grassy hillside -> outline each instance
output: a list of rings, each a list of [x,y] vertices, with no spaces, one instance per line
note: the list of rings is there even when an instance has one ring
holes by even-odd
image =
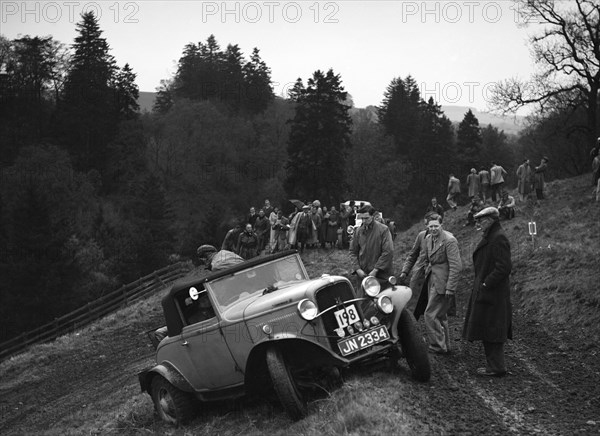
[[[516,217],[509,221],[502,221],[502,225],[511,243],[513,266],[511,280],[513,305],[525,315],[536,318],[545,328],[554,330],[575,329],[587,332],[583,340],[598,344],[600,336],[600,203],[594,202],[589,174],[579,177],[548,183],[546,189],[547,199],[541,201],[539,205],[518,203]],[[444,228],[454,234],[459,242],[464,265],[461,297],[467,298],[473,278],[472,253],[482,236],[471,227],[463,227],[467,213],[465,207],[446,212]],[[538,233],[533,242],[529,235],[527,223],[531,221],[536,222]],[[418,225],[403,235],[402,240],[406,245],[418,229]],[[400,253],[407,251],[400,245]],[[516,192],[510,193],[517,198]]]
[[[504,434],[510,431],[529,433],[563,433],[564,428],[551,425],[573,425],[573,419],[600,423],[600,418],[578,404],[587,403],[593,411],[600,398],[585,400],[578,396],[597,385],[593,373],[582,373],[581,365],[594,366],[583,361],[597,353],[600,336],[600,293],[598,289],[600,242],[600,203],[592,202],[588,175],[548,184],[548,198],[538,207],[521,205],[515,220],[502,222],[512,246],[514,266],[512,280],[517,336],[509,347],[509,359],[517,375],[500,385],[474,379],[470,372],[482,356],[474,345],[457,341],[473,276],[471,254],[481,235],[471,227],[463,227],[466,208],[447,212],[445,227],[457,236],[465,266],[458,296],[459,316],[450,321],[457,352],[451,357],[432,357],[433,374],[431,383],[423,384],[411,381],[407,369],[367,368],[349,374],[343,387],[326,398],[311,403],[309,417],[292,424],[279,407],[268,402],[242,402],[205,406],[201,417],[182,429],[173,429],[160,422],[153,412],[151,399],[139,391],[136,373],[153,362],[153,350],[143,332],[163,323],[159,294],[107,317],[92,326],[48,344],[37,346],[0,364],[0,428],[3,434],[173,434],[450,434]],[[346,251],[307,251],[304,260],[311,277],[325,273],[346,274],[348,262]],[[397,237],[395,244],[395,265],[397,272],[420,227],[420,223]],[[528,236],[527,223],[530,219],[536,221],[539,233],[534,244]],[[589,380],[589,386],[578,392],[573,380]],[[560,349],[583,352],[570,358],[554,351]],[[553,359],[558,359],[554,368],[540,366]],[[559,411],[574,409],[573,414],[560,418]],[[547,418],[532,412],[550,410]],[[569,341],[564,340],[563,332],[569,332]],[[576,379],[564,379],[571,372]]]

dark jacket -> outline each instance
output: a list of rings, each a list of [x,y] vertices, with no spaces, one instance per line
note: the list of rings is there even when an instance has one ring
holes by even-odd
[[[253,232],[249,233],[245,231],[240,234],[238,238],[237,249],[237,253],[244,259],[250,259],[257,256],[258,240],[258,236]]]
[[[372,221],[370,225],[363,224],[357,229],[350,245],[350,256],[354,271],[361,269],[368,275],[375,267],[379,270],[378,276],[383,278],[393,274],[393,254],[394,248],[391,234],[387,226],[376,221]]]
[[[463,338],[470,341],[481,340],[488,342],[504,342],[508,339],[512,339],[512,310],[510,298],[510,289],[509,276],[512,268],[510,244],[499,222],[495,222],[488,230],[473,253],[473,260],[475,276],[473,288],[466,313],[463,331]],[[485,283],[485,288],[481,285]]]
[[[436,203],[435,207],[434,205],[430,203],[427,208],[426,212],[433,212],[437,213],[443,220],[444,214],[444,210],[443,206],[438,203]]]

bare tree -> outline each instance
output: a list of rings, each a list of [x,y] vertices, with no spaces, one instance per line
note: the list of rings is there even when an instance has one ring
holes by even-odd
[[[539,69],[529,81],[513,78],[500,82],[494,89],[491,105],[493,109],[508,113],[528,105],[537,105],[541,112],[555,108],[584,107],[587,114],[586,132],[590,142],[594,144],[598,133],[597,107],[600,84],[600,2],[596,0],[515,0],[515,10],[524,26],[537,22],[541,30],[529,39],[533,59]]]

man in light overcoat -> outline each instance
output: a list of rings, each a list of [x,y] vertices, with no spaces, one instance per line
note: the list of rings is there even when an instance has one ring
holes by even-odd
[[[429,351],[439,354],[447,354],[451,351],[450,346],[449,329],[447,317],[448,310],[454,302],[454,295],[458,285],[458,276],[462,268],[462,263],[457,240],[451,233],[442,229],[441,221],[438,215],[429,216],[428,228],[429,233],[425,238],[426,256],[427,260],[426,279],[414,314],[417,319],[423,314],[429,342]]]

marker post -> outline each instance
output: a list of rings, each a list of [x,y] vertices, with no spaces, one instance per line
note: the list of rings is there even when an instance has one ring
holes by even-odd
[[[533,249],[535,250],[535,236],[537,235],[537,231],[536,222],[531,221],[531,222],[528,223],[529,234],[531,237]]]

